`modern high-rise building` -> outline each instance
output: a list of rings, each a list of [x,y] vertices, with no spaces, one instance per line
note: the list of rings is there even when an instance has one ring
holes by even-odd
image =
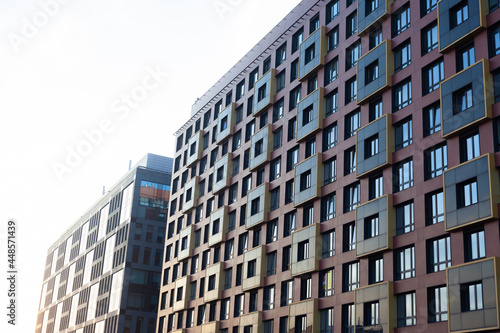
[[[500,4],[499,0],[397,0],[304,0],[192,106],[191,118],[176,132],[176,148],[158,317],[157,332],[285,333],[290,332],[453,332],[500,331],[500,233],[498,220],[500,147]]]
[[[155,332],[165,232],[168,209],[173,160],[159,155],[148,154],[73,224],[48,250],[36,328],[36,333],[100,333]]]

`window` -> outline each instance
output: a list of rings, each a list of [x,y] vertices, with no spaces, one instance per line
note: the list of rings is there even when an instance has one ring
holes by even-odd
[[[421,54],[424,55],[430,52],[434,49],[438,47],[439,40],[439,36],[437,22],[434,22],[429,25],[423,28],[421,32]]]
[[[353,263],[348,263],[343,265],[343,292],[347,292],[352,291],[357,288],[359,288],[359,262],[351,262]]]
[[[248,90],[251,90],[254,86],[255,82],[258,80],[259,74],[259,68],[257,67],[250,73],[249,78],[249,85]]]
[[[477,130],[460,137],[460,162],[463,163],[473,159],[480,156],[480,151],[479,134]]]
[[[284,99],[282,98],[274,104],[273,109],[273,123],[282,118],[284,113]]]
[[[377,213],[376,215],[374,215],[364,219],[364,238],[365,240],[371,238],[379,236],[379,217]]]
[[[335,254],[335,230],[332,230],[322,234],[322,259],[334,256]]]
[[[330,184],[336,180],[336,157],[334,157],[324,163],[324,185]]]
[[[309,28],[309,34],[311,34],[319,28],[319,13],[312,18],[311,17]]]
[[[412,326],[416,325],[416,299],[415,292],[411,292],[403,294],[397,295],[397,327],[401,327]]]
[[[261,245],[261,227],[254,229],[253,234],[253,248],[254,248]]]
[[[281,175],[281,157],[279,157],[271,161],[270,168],[270,181],[272,181],[280,177]]]
[[[298,243],[298,248],[297,261],[301,261],[305,260],[309,258],[309,240],[306,240]]]
[[[346,49],[346,71],[356,66],[358,60],[361,56],[361,42],[358,40],[353,44]]]
[[[456,58],[457,72],[458,72],[470,66],[475,63],[475,57],[474,44],[470,44],[456,51]]]
[[[315,44],[314,44],[310,46],[305,50],[305,63],[306,65],[312,61],[315,57]]]
[[[305,227],[312,224],[314,220],[314,208],[312,204],[303,208],[303,227]]]
[[[355,146],[349,148],[344,151],[344,175],[347,175],[356,171],[356,155]]]
[[[396,234],[398,235],[414,231],[414,206],[413,201],[408,201],[410,202],[403,203],[397,206],[396,207]]]
[[[321,222],[323,222],[334,218],[335,216],[336,197],[335,192],[334,192],[322,197],[321,202]]]
[[[493,57],[499,54],[500,54],[500,24],[494,25],[496,26],[491,27],[489,31],[488,30],[489,36],[489,43],[490,57]]]
[[[296,118],[294,117],[288,121],[288,132],[287,136],[288,142],[296,137],[297,123]]]
[[[415,184],[413,182],[414,177],[413,176],[413,162],[412,158],[410,158],[397,163],[394,167],[393,177],[394,181],[394,187],[393,192],[396,193],[411,187]]]
[[[486,256],[485,251],[485,238],[484,229],[482,226],[481,228],[470,230],[464,232],[465,257],[465,261],[467,262],[487,257]]]
[[[238,255],[240,255],[244,253],[248,248],[248,232],[239,235],[238,244]]]
[[[448,236],[441,238],[427,241],[427,272],[430,273],[442,271],[446,270],[446,268],[451,266],[451,253],[450,236]]]
[[[303,300],[310,299],[312,295],[312,277],[309,275],[301,278],[300,291],[300,298],[301,302]]]
[[[373,284],[381,282],[384,280],[383,273],[383,257],[376,257],[374,258],[370,258],[369,261],[369,284]]]
[[[360,194],[359,192],[360,188],[360,184],[361,183],[357,182],[352,184],[345,187],[344,188],[344,213],[346,213],[352,211],[359,205],[360,201]]]
[[[408,28],[410,27],[410,4],[408,3],[408,4],[403,6],[400,10],[392,15],[392,33],[393,37],[394,37],[400,34]]]
[[[430,323],[446,321],[448,320],[447,307],[447,286],[440,286],[428,288],[428,320]]]
[[[314,91],[318,88],[318,82],[317,75],[313,75],[308,79],[307,86],[307,93],[308,95]]]
[[[306,171],[300,175],[300,191],[303,191],[311,187],[312,185],[312,177],[311,170],[308,170]]]
[[[380,302],[377,301],[373,302],[363,303],[364,311],[364,326],[375,326],[380,324],[380,310],[379,303]]]
[[[422,85],[422,90],[423,88],[422,94],[424,95],[433,91],[439,88],[439,85],[442,80],[444,80],[444,63],[443,59],[438,60],[438,61],[431,64],[427,66],[422,69],[422,76],[423,80]]]
[[[292,54],[296,52],[299,48],[299,47],[302,42],[304,38],[304,29],[302,26],[292,37],[292,51],[291,49]]]
[[[444,144],[440,144],[424,151],[424,160],[425,176],[425,180],[431,179],[443,174],[443,173],[447,168],[447,146],[445,142]]]
[[[402,249],[395,250],[395,256],[394,258],[396,262],[395,265],[396,267],[394,280],[401,280],[415,277],[415,253],[414,246],[410,246]]]
[[[264,326],[264,333],[273,333],[274,321],[274,319],[270,319],[263,322]]]
[[[277,253],[278,252],[274,251],[267,254],[267,276],[271,276],[276,274],[276,269]]]
[[[264,183],[265,173],[265,168],[263,167],[257,171],[256,187]]]
[[[297,216],[296,217],[297,213],[295,209],[294,211],[285,214],[284,221],[284,237],[290,236],[292,232],[296,230],[297,226],[296,220]]]
[[[440,131],[441,129],[441,115],[440,106],[439,102],[427,107],[423,109],[424,131],[424,137]]]
[[[458,209],[470,206],[478,203],[478,198],[477,181],[476,177],[468,180],[461,183],[457,184],[457,190],[456,188],[457,196],[457,207]]]
[[[365,159],[367,159],[376,155],[379,153],[379,139],[378,134],[376,134],[366,139],[364,143],[365,145]]]
[[[450,29],[452,29],[456,27],[465,21],[469,18],[468,4],[467,0],[464,0],[459,3],[450,9]]]
[[[365,70],[365,84],[368,84],[376,80],[379,76],[379,65],[378,60],[375,60],[375,61],[368,65]]]
[[[328,24],[329,23],[339,15],[339,0],[331,0],[326,6],[326,24]]]
[[[307,158],[315,154],[316,150],[316,142],[314,137],[306,142],[306,147],[305,158]]]
[[[383,195],[383,178],[382,174],[377,174],[369,177],[369,200],[372,200],[379,197]]]
[[[336,112],[338,107],[338,93],[336,88],[335,90],[325,96],[326,107],[325,114],[326,117]]]
[[[335,269],[331,268],[320,272],[319,294],[320,298],[334,295],[334,270]]]
[[[411,78],[408,78],[396,85],[393,89],[393,113],[407,106],[412,103],[411,80]]]
[[[269,222],[268,222],[266,230],[266,244],[268,244],[277,241],[278,237],[278,220],[276,219]]]
[[[286,59],[286,42],[280,46],[276,51],[276,67],[277,67],[283,63]]]
[[[444,220],[444,204],[443,191],[439,189],[438,191],[426,194],[425,200],[426,210],[426,225],[430,225],[445,221]]]
[[[345,139],[347,139],[355,135],[358,128],[359,130],[360,126],[360,113],[359,109],[356,110],[346,115],[345,120]]]
[[[301,315],[295,317],[295,329],[297,333],[306,333],[307,331],[307,315]]]
[[[355,308],[355,304],[345,304],[343,305],[342,306],[342,333],[354,333],[356,328]]]
[[[356,11],[348,16],[347,15],[346,26],[346,39],[353,35],[357,32],[357,13]]]
[[[235,296],[234,315],[232,316],[236,317],[240,317],[239,316],[244,314],[244,294],[240,294]]]
[[[398,72],[403,69],[407,67],[411,64],[411,43],[409,38],[408,40],[402,43],[398,47],[394,49],[394,60],[395,72]]]
[[[264,288],[264,295],[263,310],[269,310],[274,309],[275,299],[275,287],[273,284],[272,286],[268,286]]]
[[[264,60],[263,65],[263,74],[267,73],[271,68],[271,56],[270,56]]]
[[[283,306],[293,303],[293,280],[288,280],[290,281],[285,281],[281,283],[281,300],[280,305]]]
[[[412,118],[408,118],[404,120],[395,125],[395,150],[398,150],[408,146],[412,144],[413,143],[412,136]]]
[[[256,272],[256,259],[255,259],[248,262],[247,271],[247,278],[249,278],[255,276]]]
[[[383,102],[381,97],[369,102],[369,122],[371,122],[381,117],[383,113]]]
[[[481,281],[465,284],[460,285],[461,308],[462,312],[466,312],[470,311],[481,310],[483,309],[483,290]]]
[[[333,50],[338,47],[339,41],[339,29],[338,25],[329,32],[328,32],[326,36],[327,38],[327,52],[329,52]]]
[[[267,112],[263,112],[260,116],[260,129],[262,129],[266,124],[267,126],[268,120],[268,112],[266,111]]]
[[[291,257],[291,246],[286,246],[283,248],[282,265],[282,270],[283,272],[286,271],[290,269]]]
[[[345,252],[350,251],[355,249],[356,241],[356,233],[355,224],[355,222],[348,223],[343,226],[343,252]]]
[[[383,40],[382,29],[381,27],[377,27],[377,28],[371,30],[369,34],[369,50],[373,49],[375,47],[380,44]],[[378,0],[374,0],[377,1],[378,3]]]
[[[299,162],[299,146],[297,146],[287,151],[287,166],[286,171],[288,172],[292,170],[293,170],[294,166]]]
[[[246,125],[245,136],[245,142],[248,142],[253,134],[255,133],[255,120],[253,120]]]
[[[224,260],[229,260],[233,258],[234,254],[234,239],[231,239],[225,242],[225,249]]]
[[[293,200],[294,192],[294,179],[291,179],[285,183],[285,204],[291,203]]]
[[[420,0],[421,6],[421,18],[435,9],[437,8],[437,4],[438,0]]]
[[[276,92],[283,90],[286,84],[286,71],[287,70],[283,69],[276,75]]]
[[[468,109],[472,107],[473,105],[473,93],[472,86],[473,85],[469,84],[455,92],[453,92],[453,101],[454,113],[455,115]]]
[[[295,109],[298,103],[301,99],[301,87],[300,85],[290,91],[289,107],[289,111]]]

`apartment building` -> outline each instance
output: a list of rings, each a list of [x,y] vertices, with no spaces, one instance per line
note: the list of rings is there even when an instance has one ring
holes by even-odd
[[[157,332],[221,332],[225,333],[316,332],[451,332],[500,331],[499,282],[500,231],[498,222],[500,145],[500,13],[498,0],[396,0],[304,0],[193,105],[191,116],[176,134],[174,166],[158,316]]]
[[[35,333],[69,332],[76,333],[155,332],[164,243],[173,160],[159,155],[147,154],[104,195],[73,224],[62,235],[48,250]]]

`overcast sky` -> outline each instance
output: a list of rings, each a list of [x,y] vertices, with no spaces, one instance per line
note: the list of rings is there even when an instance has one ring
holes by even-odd
[[[189,119],[193,102],[201,96],[289,12],[298,4],[300,0],[193,0],[187,1],[161,0],[2,0],[0,4],[0,154],[0,240],[1,275],[0,280],[1,332],[30,332],[34,331],[47,248],[101,196],[103,186],[110,187],[127,171],[130,159],[134,164],[148,152],[169,156],[174,154],[173,133]],[[18,321],[15,327],[6,324],[7,287],[5,278],[7,267],[6,239],[7,221],[12,218],[17,221]]]

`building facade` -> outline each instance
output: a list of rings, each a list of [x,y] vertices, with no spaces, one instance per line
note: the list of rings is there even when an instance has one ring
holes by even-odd
[[[499,282],[500,231],[498,222],[500,145],[500,13],[498,0],[397,0],[304,0],[193,106],[191,117],[176,134],[176,148],[157,327],[157,332],[261,332],[451,332],[500,331]]]
[[[155,330],[164,242],[173,160],[159,155],[148,154],[101,198],[49,248],[45,270],[35,333],[69,332],[80,333],[154,332]]]

